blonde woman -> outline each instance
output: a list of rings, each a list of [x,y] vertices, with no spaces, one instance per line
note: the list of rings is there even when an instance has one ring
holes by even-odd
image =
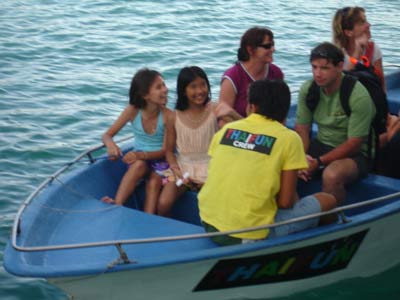
[[[375,71],[382,81],[382,87],[386,90],[385,85],[382,58],[382,52],[378,45],[371,40],[371,25],[367,20],[364,8],[355,6],[356,7],[346,7],[337,10],[334,16],[332,24],[333,36],[333,42],[344,51],[345,55],[344,70],[351,70],[358,61],[361,61],[365,64],[374,66]]]

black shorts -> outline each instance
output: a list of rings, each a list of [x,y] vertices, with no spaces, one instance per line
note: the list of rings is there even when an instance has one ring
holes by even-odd
[[[363,154],[359,153],[355,155],[348,158],[354,160],[357,166],[358,170],[358,179],[365,178],[370,170],[370,165],[367,158],[366,158]],[[334,149],[334,147],[321,143],[318,139],[313,139],[310,144],[308,151],[308,154],[315,158],[321,156]]]

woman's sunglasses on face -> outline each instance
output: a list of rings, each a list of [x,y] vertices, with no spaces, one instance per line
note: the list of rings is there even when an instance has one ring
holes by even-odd
[[[274,47],[275,43],[274,45],[274,41],[271,41],[273,42],[258,45],[257,47],[259,47],[263,48],[267,50],[272,49],[270,48]]]

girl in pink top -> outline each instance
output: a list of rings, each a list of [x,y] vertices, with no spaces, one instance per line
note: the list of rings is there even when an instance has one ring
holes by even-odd
[[[174,114],[174,129],[167,135],[166,158],[175,176],[176,181],[171,181],[166,184],[163,189],[158,204],[157,214],[162,215],[169,215],[170,210],[176,199],[186,191],[188,187],[197,190],[201,188],[207,177],[207,171],[209,159],[208,152],[208,148],[211,140],[218,129],[217,120],[218,115],[227,115],[231,114],[231,118],[237,118],[237,113],[230,107],[225,104],[216,104],[211,102],[211,93],[209,81],[205,72],[200,68],[196,66],[182,68],[178,76],[177,85],[177,97],[176,110]],[[182,185],[176,183],[183,181]]]

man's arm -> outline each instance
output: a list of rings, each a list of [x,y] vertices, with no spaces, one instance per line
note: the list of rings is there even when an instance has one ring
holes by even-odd
[[[360,152],[361,147],[363,143],[363,138],[355,137],[351,137],[353,138],[348,138],[345,142],[341,144],[332,150],[328,152],[319,158],[323,164],[323,165],[327,165],[332,162],[336,160],[345,158],[350,157]]]
[[[307,125],[295,124],[295,130],[299,135],[300,136],[303,143],[304,150],[306,153],[308,149],[310,144],[310,135],[311,125]]]

